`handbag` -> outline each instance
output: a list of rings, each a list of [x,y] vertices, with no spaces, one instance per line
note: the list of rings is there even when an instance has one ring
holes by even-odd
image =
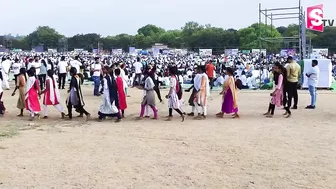
[[[77,106],[79,103],[79,98],[77,94],[77,91],[75,89],[71,89],[70,94],[70,101],[73,106]]]

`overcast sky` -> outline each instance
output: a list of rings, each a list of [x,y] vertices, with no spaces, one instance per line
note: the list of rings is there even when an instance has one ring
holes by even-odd
[[[59,32],[67,36],[71,36],[80,33],[98,33],[104,36],[111,35],[115,35],[120,33],[135,34],[138,28],[147,24],[153,24],[161,27],[165,29],[180,29],[187,21],[195,21],[201,24],[210,24],[217,27],[240,29],[258,21],[258,2],[262,3],[262,8],[272,8],[293,7],[298,6],[298,0],[204,0],[116,0],[0,0],[2,20],[1,21],[0,34],[26,35],[35,30],[37,26],[42,26],[46,25],[54,28]],[[305,7],[320,4],[324,4],[324,17],[336,19],[336,0],[302,0],[302,6],[306,9]],[[286,25],[297,22],[297,20],[278,20],[273,23],[277,26]]]

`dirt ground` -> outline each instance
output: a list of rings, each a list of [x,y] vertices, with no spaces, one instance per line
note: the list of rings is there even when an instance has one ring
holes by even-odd
[[[8,114],[0,118],[0,188],[11,189],[35,188],[40,189],[54,188],[143,189],[185,189],[189,188],[202,189],[298,189],[336,189],[336,108],[335,104],[336,94],[328,91],[320,91],[318,97],[318,107],[314,110],[304,110],[309,101],[308,91],[300,91],[299,110],[293,110],[293,115],[290,119],[283,118],[281,109],[276,109],[276,116],[272,119],[262,116],[268,107],[269,91],[242,91],[238,94],[241,119],[233,119],[229,117],[218,119],[214,116],[221,107],[221,97],[214,93],[210,102],[208,120],[198,121],[188,118],[182,124],[177,114],[172,122],[163,121],[163,117],[167,115],[167,104],[158,104],[161,120],[146,120],[136,121],[132,118],[138,116],[142,91],[130,89],[131,97],[127,99],[129,107],[126,112],[127,119],[120,123],[114,123],[111,119],[101,123],[94,120],[87,122],[83,119],[76,118],[72,121],[61,120],[59,114],[53,107],[49,108],[49,120],[37,120],[32,123],[28,121],[28,114],[23,118],[17,118],[18,111],[16,108],[17,96],[11,98],[10,91],[5,91],[3,100],[8,110]],[[101,97],[92,97],[92,87],[86,86],[83,90],[87,109],[95,119],[101,102]],[[189,93],[185,93],[183,99],[188,100]],[[185,110],[189,112],[191,108],[185,105]]]

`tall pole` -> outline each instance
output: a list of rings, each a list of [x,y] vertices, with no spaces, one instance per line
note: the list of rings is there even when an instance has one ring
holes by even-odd
[[[259,37],[259,46],[260,52],[262,47],[261,42],[261,3],[259,3],[259,22],[258,27],[259,27],[258,31]]]

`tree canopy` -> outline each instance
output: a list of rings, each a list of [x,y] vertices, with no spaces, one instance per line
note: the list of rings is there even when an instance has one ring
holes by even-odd
[[[23,37],[22,36],[12,37],[12,41],[11,48],[19,48],[25,50],[30,50],[35,46],[43,45],[45,49],[51,48],[55,49],[60,48],[60,40],[67,39],[67,46],[69,51],[78,48],[90,51],[95,48],[102,48],[109,51],[113,48],[121,48],[127,51],[129,47],[134,47],[144,49],[149,48],[155,43],[162,43],[171,48],[185,48],[191,50],[196,50],[202,48],[211,48],[215,52],[221,52],[225,49],[239,48],[240,49],[253,49],[264,48],[271,52],[278,52],[281,48],[292,48],[288,44],[285,46],[283,41],[279,40],[266,41],[262,40],[260,44],[259,36],[266,38],[294,37],[299,35],[299,25],[292,24],[286,27],[282,26],[277,28],[268,25],[255,23],[248,27],[238,30],[232,29],[225,29],[208,25],[202,25],[196,22],[191,21],[186,23],[181,29],[171,30],[166,30],[160,27],[150,24],[144,26],[138,29],[137,34],[133,35],[125,34],[120,34],[112,36],[103,37],[97,33],[82,34],[78,34],[74,36],[65,38],[65,36],[61,34],[54,29],[47,26],[39,26],[34,32]],[[327,27],[323,33],[307,31],[307,36],[311,36],[312,44],[315,48],[329,48],[329,52],[336,52],[336,28]]]

